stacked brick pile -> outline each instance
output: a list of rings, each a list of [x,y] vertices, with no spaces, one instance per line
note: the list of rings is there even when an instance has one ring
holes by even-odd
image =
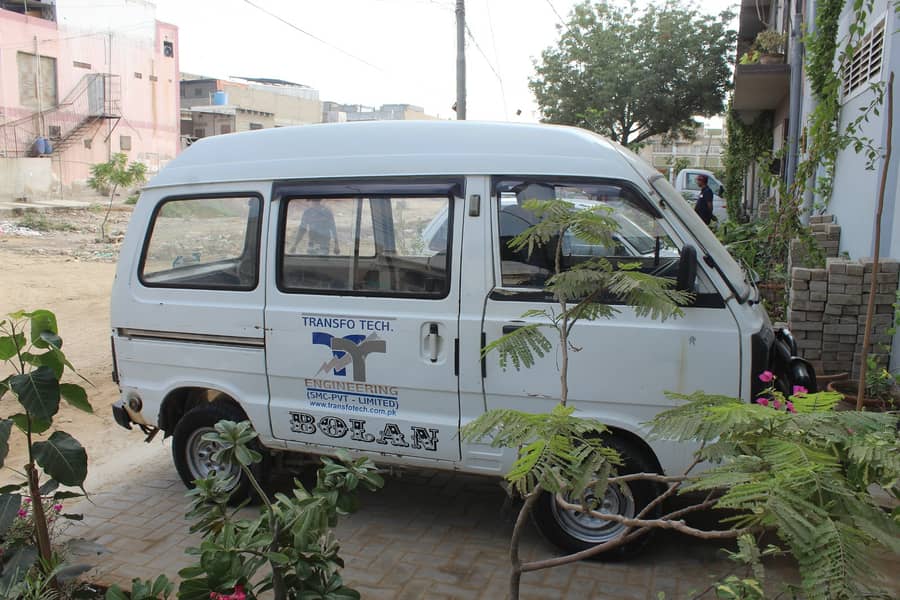
[[[892,258],[879,260],[879,270],[876,281],[875,300],[875,307],[870,338],[869,353],[875,356],[881,365],[886,365],[890,356],[893,336],[886,332],[894,326],[895,312],[894,305],[897,301],[898,284],[900,284],[900,261]],[[861,259],[864,269],[862,307],[860,312],[857,344],[857,348],[861,350],[865,332],[865,319],[873,273],[873,263],[871,259]],[[860,363],[858,350],[854,357],[853,375],[858,375]]]
[[[812,235],[825,257],[837,257],[839,254],[839,250],[841,231],[840,225],[835,224],[833,215],[817,215],[811,216],[809,222]]]
[[[824,317],[827,295],[827,273],[826,269],[794,268],[792,272],[787,320],[797,342],[799,355],[814,362],[822,361]]]
[[[816,363],[817,370],[824,373],[849,372],[855,377],[859,371],[860,354],[865,332],[865,320],[873,267],[871,259],[855,261],[839,258],[828,258],[825,269],[793,268],[792,273],[791,290],[788,317],[789,325],[797,340],[800,355]],[[892,338],[886,331],[893,325],[894,307],[900,274],[900,263],[895,258],[880,261],[875,300],[875,314],[868,352],[883,360],[889,355]]]
[[[809,225],[812,236],[818,247],[823,257],[829,258],[838,257],[841,233],[841,226],[834,223],[834,215],[817,215],[810,217]],[[807,267],[814,262],[810,256],[806,244],[798,238],[791,241],[788,262],[790,272],[795,267]]]

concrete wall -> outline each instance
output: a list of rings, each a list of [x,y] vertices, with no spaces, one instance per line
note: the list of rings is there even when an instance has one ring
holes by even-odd
[[[35,114],[35,110],[21,104],[18,77],[17,52],[34,53],[38,38],[38,55],[56,58],[58,100],[62,102],[86,75],[93,73],[111,73],[121,78],[121,121],[104,121],[81,133],[71,146],[53,155],[54,169],[66,189],[83,184],[89,175],[89,165],[108,160],[112,153],[125,151],[130,159],[144,162],[152,175],[178,152],[179,104],[178,31],[175,26],[152,20],[146,23],[152,3],[128,0],[82,8],[80,14],[73,5],[74,0],[57,3],[61,24],[0,10],[0,117],[0,123],[19,120]],[[122,19],[133,13],[144,20],[118,26],[109,33],[84,33],[85,29],[97,31],[96,22],[105,23],[104,16],[108,11],[112,14],[128,5]],[[25,140],[50,133],[41,130],[38,119],[31,119],[16,128],[15,135]],[[0,129],[0,150],[9,149],[13,132],[9,127]],[[131,150],[122,149],[123,136],[130,138]],[[171,44],[173,56],[164,56],[164,43]],[[90,15],[89,24],[75,17],[79,14]],[[52,117],[45,115],[45,125]],[[73,116],[72,127],[78,122]]]
[[[29,199],[41,199],[51,195],[56,189],[58,182],[54,174],[52,161],[48,158],[0,158],[0,198],[7,198],[15,200],[24,198]]]
[[[874,169],[867,169],[867,157],[863,154],[857,154],[853,148],[849,148],[838,155],[834,183],[834,191],[827,210],[834,215],[843,228],[841,249],[854,258],[872,256],[874,249],[874,218],[881,172],[883,166],[879,160]],[[887,80],[891,69],[900,73],[900,39],[896,32],[900,24],[894,11],[888,9],[887,0],[877,0],[867,25],[867,31],[881,19],[885,20],[884,50],[882,64],[882,79]],[[897,175],[899,161],[895,157],[888,169],[888,187],[883,225],[883,238],[882,253],[894,257],[900,257],[900,222],[894,208],[894,200],[900,185]],[[873,100],[873,93],[866,85],[863,89],[852,93],[842,102],[841,123],[845,125],[861,114],[860,109],[866,107]],[[880,117],[873,116],[868,123],[863,124],[861,134],[872,139],[879,146],[884,146],[886,139],[886,120],[882,111]],[[893,143],[896,148],[900,142],[900,102],[895,101]],[[839,35],[845,35],[850,23],[851,11],[845,8]],[[900,92],[900,82],[896,82],[895,93]]]

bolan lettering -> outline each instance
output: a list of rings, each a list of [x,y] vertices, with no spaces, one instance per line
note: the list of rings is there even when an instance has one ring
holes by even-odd
[[[314,434],[316,431],[315,422],[315,418],[311,415],[304,413],[291,412],[290,415],[291,420],[290,427],[291,431],[295,433]]]
[[[352,441],[367,443],[375,443],[397,447],[411,447],[397,424],[388,422],[377,436],[366,431],[366,421],[362,419],[349,418],[349,427],[345,420],[339,417],[329,415],[323,416],[317,421],[313,415],[299,412],[290,412],[290,428],[292,432],[313,435],[319,432],[330,438],[344,438],[349,432]],[[412,434],[412,448],[436,453],[439,440],[439,430],[413,425],[409,427]]]
[[[412,448],[417,449],[423,449],[434,452],[437,450],[438,436],[437,438],[438,430],[436,429],[427,428],[416,426],[410,426],[413,434]]]
[[[348,428],[345,422],[341,418],[333,416],[325,416],[320,419],[318,424],[320,429],[326,436],[334,438],[340,438],[345,436],[348,432]]]
[[[349,419],[351,430],[351,439],[355,441],[370,443],[375,440],[375,436],[372,434],[365,431],[365,426],[366,422],[364,420],[356,419]]]
[[[404,434],[403,436],[398,425],[391,423],[387,423],[376,440],[377,443],[387,445],[389,440],[391,445],[398,447],[407,447],[410,445],[406,442]]]

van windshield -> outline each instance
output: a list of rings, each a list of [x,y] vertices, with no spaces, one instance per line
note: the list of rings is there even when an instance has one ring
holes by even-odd
[[[683,197],[661,174],[648,181],[652,186],[669,204],[677,215],[691,230],[702,249],[709,254],[719,268],[724,279],[734,293],[739,302],[745,302],[750,296],[753,288],[745,272],[719,241],[707,226],[703,223]]]

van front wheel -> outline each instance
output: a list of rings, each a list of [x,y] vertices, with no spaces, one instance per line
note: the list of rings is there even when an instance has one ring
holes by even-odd
[[[566,510],[560,507],[552,494],[544,492],[534,505],[533,518],[538,528],[547,540],[567,552],[579,552],[616,539],[626,531],[626,526],[617,522],[600,519],[583,512]],[[632,518],[638,514],[666,488],[657,483],[648,481],[633,481],[626,484],[610,485],[602,499],[587,498],[597,504],[597,512]],[[605,444],[618,451],[624,464],[617,469],[619,474],[647,472],[656,472],[658,468],[650,458],[633,443],[619,438],[609,438]],[[609,561],[626,559],[640,552],[652,535],[652,531],[631,542],[595,555],[596,559]],[[661,516],[662,506],[657,506],[643,518],[653,519]],[[566,499],[575,504],[581,500]]]
[[[219,448],[218,444],[203,439],[204,435],[214,431],[215,424],[222,420],[239,422],[247,419],[239,409],[224,403],[207,403],[196,407],[187,412],[179,421],[173,433],[173,462],[183,482],[190,488],[195,487],[194,481],[216,473],[227,475],[233,481],[227,490],[232,492],[229,504],[238,504],[247,499],[254,501],[258,500],[250,482],[237,465],[219,463],[212,457]],[[263,462],[252,466],[254,476],[261,481],[264,471],[265,457]],[[263,451],[258,445],[254,450]]]

